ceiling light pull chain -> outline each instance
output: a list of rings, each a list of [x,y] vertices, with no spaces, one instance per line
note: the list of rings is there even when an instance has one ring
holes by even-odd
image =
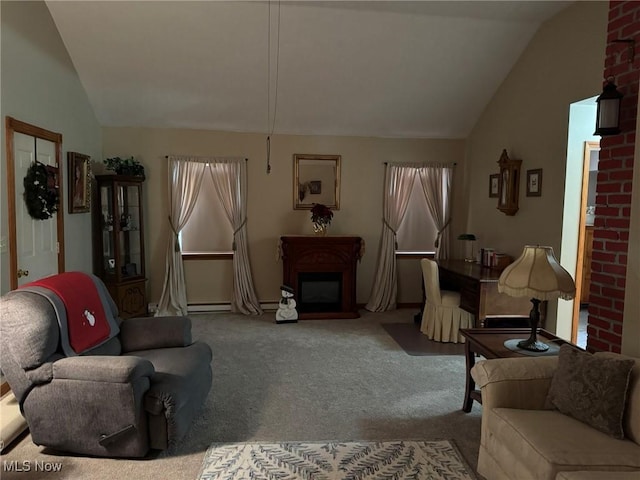
[[[270,137],[269,133],[270,121],[270,81],[271,75],[270,71],[271,63],[271,54],[270,56],[271,48],[270,46],[271,42],[271,1],[269,1],[268,6],[268,35],[267,50],[268,48],[267,57],[268,62],[267,69],[267,134],[266,147],[267,153],[266,158],[267,162],[266,173],[269,174],[271,170],[270,161]]]
[[[273,135],[275,128],[276,121],[277,115],[278,93],[279,67],[279,58],[280,36],[280,27],[281,23],[280,18],[281,9],[279,0],[278,3],[278,19],[276,49],[276,62],[275,75],[276,73],[275,82],[275,87],[274,110],[272,124],[271,128],[270,135]]]
[[[270,88],[271,72],[271,1],[269,1],[268,18],[269,25],[268,26],[268,75],[267,84],[268,96],[267,107],[267,130],[268,134],[266,143],[267,145],[267,164],[266,173],[269,174],[271,170],[270,159],[270,137],[274,134],[277,112],[278,90],[279,66],[280,13],[281,11],[280,1],[278,1],[278,22],[276,50],[276,70],[275,89],[274,110],[273,119],[271,119],[270,103],[270,98],[271,92]]]
[[[269,174],[271,170],[270,159],[270,136],[268,135],[266,140],[267,160],[267,164],[266,173]]]

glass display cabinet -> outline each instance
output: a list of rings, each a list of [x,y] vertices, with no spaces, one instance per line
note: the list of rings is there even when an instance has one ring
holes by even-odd
[[[504,149],[498,162],[500,169],[498,199],[498,204],[497,208],[507,215],[511,216],[515,215],[519,208],[518,203],[519,191],[521,160],[510,159],[506,151]]]
[[[94,251],[94,273],[103,280],[118,307],[121,318],[128,318],[147,314],[142,194],[143,177],[116,175],[97,175],[94,193],[93,225],[94,237],[93,245]]]

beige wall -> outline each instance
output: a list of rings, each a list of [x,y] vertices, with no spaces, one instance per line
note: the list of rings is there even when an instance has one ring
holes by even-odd
[[[0,131],[2,184],[0,188],[1,215],[0,236],[8,237],[7,182],[4,118],[8,116],[62,134],[63,140],[63,209],[65,229],[65,258],[67,270],[92,271],[91,254],[91,222],[89,213],[69,215],[67,211],[67,187],[66,157],[69,150],[89,155],[96,160],[101,158],[101,130],[68,54],[44,2],[2,2],[0,4],[1,14],[0,42],[1,48],[1,113],[3,122]],[[0,294],[9,291],[9,253],[0,251]]]
[[[240,156],[248,158],[248,226],[250,259],[258,297],[261,302],[279,301],[282,276],[282,263],[275,258],[279,236],[287,234],[312,234],[309,210],[293,210],[293,154],[315,154],[342,155],[340,211],[335,212],[328,234],[350,234],[362,236],[366,244],[366,253],[358,268],[357,303],[366,303],[369,297],[377,256],[381,227],[384,162],[458,162],[454,191],[463,193],[464,140],[387,139],[356,137],[298,136],[274,135],[271,141],[271,174],[266,174],[266,135],[193,130],[139,128],[103,128],[104,148],[103,157],[133,155],[143,163],[146,169],[145,198],[147,235],[146,240],[150,302],[158,302],[164,276],[164,259],[168,233],[167,216],[167,162],[164,157],[169,154]],[[229,301],[231,288],[231,262],[227,260],[185,262],[189,303],[223,303]],[[400,302],[421,302],[421,276],[417,260],[402,260],[400,267]],[[453,239],[461,232],[466,222],[466,202],[463,196],[454,198]]]
[[[569,104],[600,92],[608,6],[608,2],[578,2],[543,25],[485,110],[466,143],[461,140],[389,139],[276,135],[272,142],[272,174],[265,175],[265,135],[203,131],[118,128],[100,128],[44,2],[1,2],[2,117],[8,115],[63,134],[63,152],[78,151],[99,159],[115,155],[134,155],[146,165],[147,247],[150,301],[158,301],[162,285],[166,239],[166,155],[170,153],[204,155],[240,155],[249,158],[249,216],[250,253],[259,300],[266,302],[278,300],[282,265],[274,259],[279,234],[312,232],[308,212],[292,210],[292,154],[297,153],[339,154],[343,156],[341,206],[331,226],[331,234],[360,234],[367,243],[367,253],[359,268],[358,303],[367,302],[377,255],[381,213],[384,161],[432,161],[457,162],[452,239],[465,230],[478,235],[478,246],[490,246],[517,256],[525,243],[542,243],[552,245],[559,257]],[[227,302],[231,291],[230,261],[187,262],[190,301],[200,303]],[[495,201],[487,196],[489,174],[497,172],[497,160],[504,147],[512,157],[523,159],[519,213],[509,218],[495,209]],[[91,271],[90,215],[86,214],[67,215],[64,197],[67,269]],[[421,296],[419,264],[414,260],[399,260],[400,302],[418,302]],[[542,197],[525,197],[524,173],[531,168],[544,168]],[[7,252],[0,253],[0,289],[3,294],[8,288]],[[6,190],[3,185],[1,198],[2,236],[7,236]],[[6,180],[6,161],[2,148],[1,176]],[[453,240],[455,256],[463,255],[462,246]]]
[[[469,221],[467,230],[476,234],[479,247],[492,247],[515,256],[520,254],[525,244],[552,245],[559,259],[560,255],[565,174],[578,176],[581,172],[565,172],[566,163],[569,107],[571,103],[596,95],[601,91],[608,12],[608,2],[577,2],[543,25],[494,96],[468,138],[466,167],[471,181],[469,192]],[[522,175],[520,183],[519,210],[515,216],[506,216],[496,209],[496,200],[488,197],[489,175],[498,172],[497,162],[503,148],[507,150],[511,158],[522,159]],[[526,170],[543,168],[542,197],[526,197]],[[550,309],[547,327],[555,331],[556,325],[554,303]]]
[[[622,345],[622,353],[640,358],[640,298],[638,294],[640,290],[640,176],[640,168],[637,163],[640,156],[640,142],[636,142],[635,157],[636,164],[634,170],[632,200],[633,209],[631,214],[628,246],[629,244],[626,284]],[[636,123],[636,138],[640,138],[640,122]],[[638,107],[640,110],[640,99]]]

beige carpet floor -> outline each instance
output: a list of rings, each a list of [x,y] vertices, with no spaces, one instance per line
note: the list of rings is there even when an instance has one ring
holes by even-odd
[[[213,388],[200,414],[183,440],[174,450],[154,454],[139,460],[90,458],[49,451],[33,444],[28,433],[2,454],[1,480],[60,479],[104,480],[121,479],[197,479],[206,450],[213,443],[230,442],[334,441],[453,440],[467,463],[474,469],[479,446],[481,407],[475,405],[471,413],[462,413],[465,368],[463,355],[412,356],[407,354],[383,328],[382,323],[413,323],[414,310],[398,310],[390,313],[361,312],[362,318],[350,320],[319,320],[277,325],[273,313],[252,317],[230,314],[200,314],[192,316],[194,338],[208,342],[213,348]],[[44,473],[43,468],[55,469],[60,464],[60,471]],[[35,462],[39,462],[41,470],[36,472]],[[14,467],[24,467],[20,473]]]

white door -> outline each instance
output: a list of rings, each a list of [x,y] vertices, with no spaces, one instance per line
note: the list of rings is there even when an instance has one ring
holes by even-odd
[[[36,159],[41,163],[57,167],[56,162],[56,143],[21,133],[15,131],[14,138],[14,149],[16,225],[18,286],[58,272],[58,257],[57,216],[60,212],[46,220],[35,220],[29,215],[23,198],[24,190],[23,180],[31,163]]]

